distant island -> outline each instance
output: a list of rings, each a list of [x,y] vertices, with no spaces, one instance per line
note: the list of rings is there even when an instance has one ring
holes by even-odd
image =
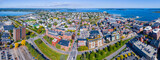
[[[155,13],[160,13],[160,11],[154,11],[156,12],[152,12]]]

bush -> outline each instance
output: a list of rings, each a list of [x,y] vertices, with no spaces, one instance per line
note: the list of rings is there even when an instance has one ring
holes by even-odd
[[[13,45],[11,43],[10,48],[13,48]]]
[[[80,46],[78,49],[78,51],[81,51],[88,50],[88,47],[86,46]]]

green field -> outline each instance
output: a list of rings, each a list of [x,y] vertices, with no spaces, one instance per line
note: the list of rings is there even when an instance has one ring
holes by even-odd
[[[45,60],[45,58],[43,58],[41,54],[36,51],[30,44],[26,42],[26,45],[25,45],[32,56],[39,60]]]
[[[25,22],[35,21],[37,20],[32,19],[30,20],[25,20]]]
[[[55,39],[47,36],[42,37],[50,44],[52,45],[52,40]]]
[[[42,52],[42,53],[48,57],[52,60],[67,60],[68,55],[63,54],[59,53],[58,52],[53,50],[46,45],[41,39],[38,39],[34,41],[39,48]]]

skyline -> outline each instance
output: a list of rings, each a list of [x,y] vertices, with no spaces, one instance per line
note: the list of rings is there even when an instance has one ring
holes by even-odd
[[[92,0],[86,0],[88,1],[82,0],[75,0],[77,1],[73,0],[53,0],[55,1],[49,0],[26,0],[28,1],[24,0],[0,0],[0,8],[160,8],[159,5],[160,7],[159,1],[160,3],[160,1],[156,0],[139,0],[141,1],[137,0],[98,0],[100,1]]]

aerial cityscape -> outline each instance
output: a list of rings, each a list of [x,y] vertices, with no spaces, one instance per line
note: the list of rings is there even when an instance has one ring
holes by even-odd
[[[93,0],[59,0],[28,0],[0,0],[0,60],[160,60],[160,5],[158,0],[140,0],[142,1],[136,0],[99,0],[101,1]],[[150,3],[150,5],[147,4]]]

